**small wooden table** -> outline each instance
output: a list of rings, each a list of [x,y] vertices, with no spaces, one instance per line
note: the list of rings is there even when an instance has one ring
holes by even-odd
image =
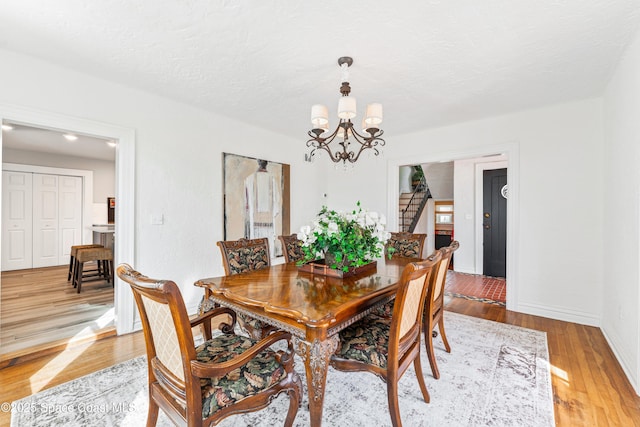
[[[277,265],[261,270],[235,275],[198,280],[194,285],[205,288],[205,297],[211,297],[215,302],[292,333],[296,353],[304,360],[309,396],[310,425],[316,427],[321,425],[327,371],[330,358],[337,348],[339,331],[367,315],[377,306],[394,298],[402,271],[406,264],[417,259],[395,258],[378,260],[376,268],[351,277],[340,279],[300,272],[294,263]]]

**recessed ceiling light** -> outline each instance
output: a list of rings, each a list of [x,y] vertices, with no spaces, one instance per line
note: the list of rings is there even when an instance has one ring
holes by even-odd
[[[111,140],[112,141],[107,141],[106,144],[110,147],[114,148],[118,145],[117,144],[116,142]]]
[[[64,134],[63,137],[69,141],[74,141],[78,139],[79,138],[75,135],[71,134]]]
[[[10,131],[14,129],[14,127],[8,124],[2,124],[2,130]]]

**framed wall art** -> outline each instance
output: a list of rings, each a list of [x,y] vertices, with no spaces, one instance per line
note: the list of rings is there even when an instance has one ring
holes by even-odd
[[[267,160],[226,153],[223,153],[223,172],[224,240],[236,240],[242,238],[250,239],[268,237],[270,246],[270,253],[272,258],[283,256],[281,244],[277,236],[290,234],[290,165]]]

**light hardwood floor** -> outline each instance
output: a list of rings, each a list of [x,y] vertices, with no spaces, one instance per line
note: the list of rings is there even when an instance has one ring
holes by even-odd
[[[0,361],[28,352],[35,347],[44,348],[54,342],[66,341],[72,337],[77,340],[90,338],[97,334],[101,334],[114,329],[114,317],[113,310],[114,293],[112,285],[102,281],[83,282],[82,291],[79,295],[71,284],[67,282],[68,266],[53,267],[2,272],[0,295]]]
[[[549,345],[556,425],[564,427],[587,426],[640,426],[640,398],[636,395],[598,328],[511,312],[497,306],[448,296],[445,300],[447,310],[480,318],[546,331]],[[0,370],[0,402],[10,402],[48,388],[145,353],[143,336],[140,332],[123,336],[106,338],[96,342],[75,347],[59,354],[52,354]],[[0,413],[0,426],[9,425],[9,413]]]

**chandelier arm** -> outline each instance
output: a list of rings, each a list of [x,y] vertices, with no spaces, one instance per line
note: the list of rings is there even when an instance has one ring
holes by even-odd
[[[377,129],[373,134],[369,133],[369,136],[362,134],[358,133],[355,129],[352,129],[352,134],[354,134],[358,142],[363,143],[359,140],[365,140],[363,141],[372,140],[370,141],[376,140],[381,141],[380,145],[385,145],[385,141],[381,138],[379,137],[383,135],[384,131],[380,129]]]
[[[360,134],[353,130],[352,134],[355,140],[360,144],[360,148],[357,154],[351,152],[355,155],[348,159],[348,160],[353,163],[357,161],[361,154],[365,149],[373,149],[376,156],[379,155],[379,151],[376,147],[377,145],[384,146],[386,143],[384,139],[380,138],[383,132],[379,131],[381,133],[375,132],[373,136],[366,137]]]
[[[346,151],[343,145],[343,152],[337,152],[335,156],[330,149],[330,145],[336,137],[338,133],[339,127],[328,137],[322,138],[311,131],[307,132],[311,138],[307,142],[307,147],[312,147],[311,156],[316,150],[321,149],[327,152],[334,163],[336,163],[342,160]]]

